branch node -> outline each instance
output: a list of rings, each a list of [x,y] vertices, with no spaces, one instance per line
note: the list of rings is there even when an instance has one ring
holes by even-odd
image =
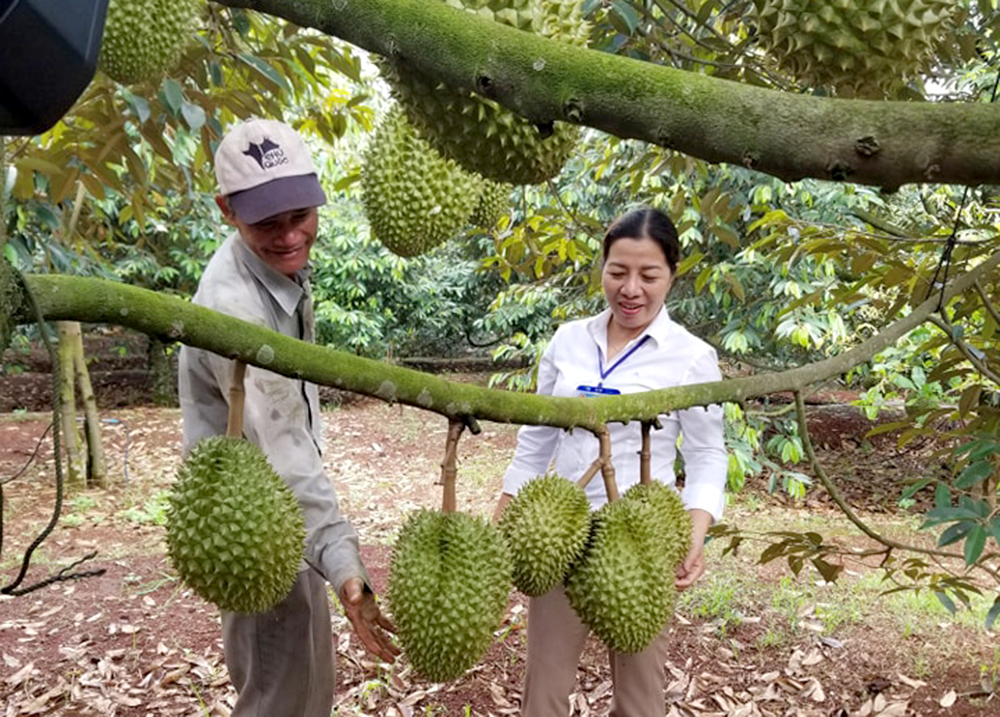
[[[493,98],[494,82],[488,75],[482,74],[477,75],[475,80],[476,92],[479,94],[489,98]]]
[[[855,171],[853,166],[840,160],[834,160],[827,164],[826,170],[831,180],[836,181],[846,181]]]
[[[874,136],[868,135],[855,141],[855,150],[860,156],[868,158],[873,156],[880,152],[881,148],[879,142]]]
[[[582,123],[584,117],[583,102],[576,98],[571,98],[565,101],[563,108],[564,116],[568,121],[575,123]]]

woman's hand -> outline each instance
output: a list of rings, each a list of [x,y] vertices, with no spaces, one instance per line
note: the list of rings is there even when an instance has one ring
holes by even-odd
[[[692,522],[692,542],[689,552],[681,564],[677,567],[675,585],[678,590],[683,590],[691,586],[705,573],[704,554],[705,537],[712,522],[712,516],[706,511],[699,509],[690,510]]]
[[[507,493],[502,493],[500,497],[492,518],[494,523],[499,522],[500,517],[504,509],[513,496]]]

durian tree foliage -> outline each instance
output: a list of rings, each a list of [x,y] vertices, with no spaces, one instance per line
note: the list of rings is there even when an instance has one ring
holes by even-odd
[[[620,137],[640,139],[710,161],[743,165],[789,181],[810,177],[873,184],[890,191],[908,183],[938,182],[972,185],[1000,182],[1000,115],[990,106],[974,103],[895,102],[835,99],[767,89],[554,42],[440,4],[416,0],[355,0],[344,4],[315,0],[222,0],[229,6],[250,8],[337,36],[359,47],[410,65],[414,70],[453,87],[483,94],[544,128],[557,120],[590,126]]]

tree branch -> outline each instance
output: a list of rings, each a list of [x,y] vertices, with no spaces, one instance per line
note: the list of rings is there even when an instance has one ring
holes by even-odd
[[[865,362],[921,324],[937,309],[938,304],[972,288],[977,280],[1000,266],[999,252],[951,282],[942,292],[914,308],[909,314],[847,352],[809,365],[780,372],[624,395],[581,399],[522,394],[461,383],[290,338],[253,324],[165,295],[115,282],[93,278],[53,275],[28,275],[24,278],[46,320],[72,320],[125,326],[170,341],[177,341],[285,375],[416,407],[465,423],[475,418],[497,422],[582,428],[596,432],[606,423],[651,420],[670,411],[731,401],[741,403],[749,398],[787,391],[804,391],[808,386],[840,375]],[[33,320],[26,312],[14,321]]]
[[[707,160],[744,165],[790,182],[807,177],[857,182],[894,190],[906,183],[938,182],[971,185],[1000,182],[1000,115],[993,106],[980,103],[891,102],[826,98],[766,89],[577,47],[529,34],[438,2],[423,0],[220,0],[225,5],[252,9],[336,36],[367,51],[393,58],[432,79],[472,92],[488,84],[490,99],[540,125],[559,120],[590,126],[624,138],[637,138]]]

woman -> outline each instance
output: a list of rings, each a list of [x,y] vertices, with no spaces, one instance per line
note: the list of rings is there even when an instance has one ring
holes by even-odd
[[[557,396],[602,395],[639,392],[721,379],[714,349],[672,321],[664,305],[675,275],[680,252],[676,229],[668,217],[655,209],[643,208],[624,214],[609,227],[603,241],[602,286],[608,308],[597,316],[564,324],[556,332],[540,361],[537,393]],[[692,546],[676,574],[676,588],[690,587],[704,572],[703,547],[707,529],[723,512],[727,463],[720,406],[681,410],[661,416],[662,429],[651,431],[652,476],[672,486],[676,482],[673,468],[679,435],[685,468],[685,485],[681,495],[693,521]],[[589,630],[576,616],[561,586],[530,601],[528,616],[528,655],[521,714],[525,717],[565,717],[569,711],[569,696],[575,684],[576,670]],[[546,426],[525,426],[519,432],[514,457],[506,472],[496,516],[523,485],[550,467],[566,478],[577,480],[598,455],[598,439],[585,430],[568,431]],[[611,717],[654,717],[665,714],[666,629],[643,652],[631,654],[608,652],[614,688]],[[639,481],[640,423],[609,425],[613,461],[619,493]],[[594,510],[608,501],[600,474],[585,488]]]

